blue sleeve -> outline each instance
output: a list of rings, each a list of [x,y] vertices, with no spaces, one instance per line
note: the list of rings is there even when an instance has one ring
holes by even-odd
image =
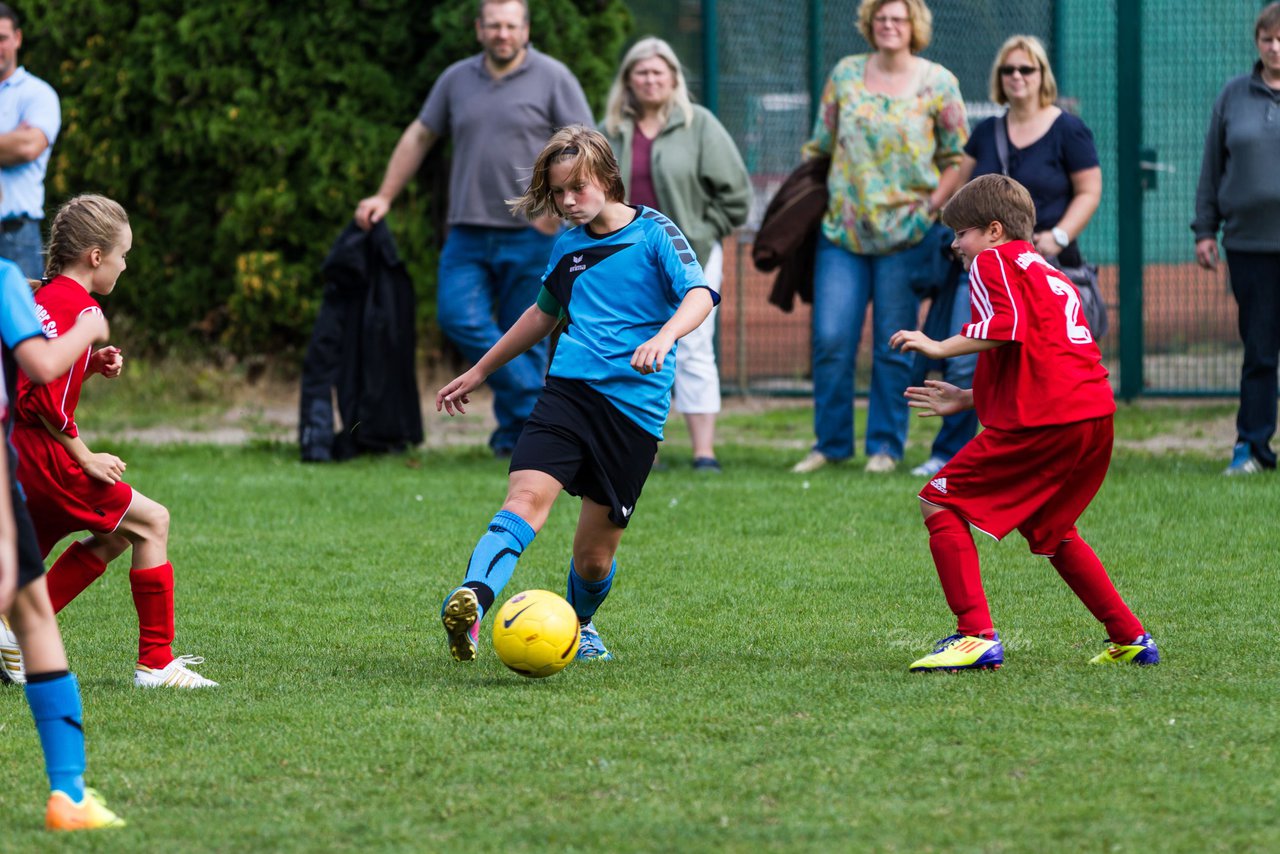
[[[28,85],[23,86],[25,101],[20,109],[20,121],[42,131],[47,138],[49,146],[53,145],[59,133],[61,124],[60,101],[56,91],[46,83],[28,78]]]
[[[0,337],[5,345],[12,349],[29,338],[43,335],[42,327],[37,317],[35,305],[30,286],[26,278],[15,265],[7,261],[0,261]]]
[[[665,219],[652,230],[651,244],[654,248],[660,268],[670,287],[670,294],[675,304],[679,305],[690,290],[700,287],[705,288],[711,293],[714,306],[720,302],[720,296],[707,283],[701,266],[687,241],[677,227]]]
[[[1072,174],[1088,169],[1099,166],[1100,162],[1092,133],[1084,122],[1074,115],[1064,113],[1060,143],[1063,163],[1067,173]]]

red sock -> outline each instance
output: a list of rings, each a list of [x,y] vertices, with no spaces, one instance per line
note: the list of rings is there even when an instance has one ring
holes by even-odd
[[[130,584],[139,622],[139,663],[155,669],[163,668],[174,659],[171,647],[174,637],[174,625],[173,568],[170,562],[162,565],[146,569],[134,569],[130,571]]]
[[[1105,626],[1110,640],[1115,643],[1128,644],[1145,632],[1140,622],[1123,601],[1092,548],[1078,535],[1075,539],[1065,540],[1059,544],[1057,553],[1049,560],[1067,584],[1093,615]]]
[[[46,581],[51,602],[55,613],[59,612],[94,581],[103,574],[106,568],[106,563],[78,541],[71,544],[58,559],[46,575]]]
[[[954,511],[944,509],[934,513],[925,520],[930,533],[930,547],[947,603],[958,619],[958,634],[992,638],[993,626],[981,580],[978,554],[967,523]]]

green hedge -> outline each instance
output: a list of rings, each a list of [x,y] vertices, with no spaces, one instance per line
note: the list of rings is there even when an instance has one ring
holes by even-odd
[[[203,5],[178,0],[46,0],[23,7],[23,65],[55,86],[62,100],[63,127],[50,164],[47,211],[76,192],[103,192],[127,206],[135,232],[129,267],[107,309],[140,348],[159,350],[203,340],[236,354],[288,352],[303,345],[319,302],[319,264],[361,197],[376,191],[389,154],[439,73],[450,63],[479,51],[474,36],[475,0],[338,0],[280,3],[273,0],[231,0]],[[534,43],[572,67],[599,112],[631,19],[622,0],[531,0]],[[433,330],[435,264],[448,154],[441,145],[398,201],[390,220],[419,290],[422,329]]]

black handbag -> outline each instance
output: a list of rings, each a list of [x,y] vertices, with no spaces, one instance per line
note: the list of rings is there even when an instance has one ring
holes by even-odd
[[[1086,262],[1078,250],[1074,254],[1079,260],[1079,265],[1068,267],[1059,263],[1060,256],[1047,260],[1074,284],[1081,300],[1081,308],[1095,341],[1105,336],[1109,328],[1108,310],[1099,288],[1097,266]],[[995,122],[995,141],[1002,174],[1009,177],[1008,158],[1009,142],[1005,116],[1001,116]]]

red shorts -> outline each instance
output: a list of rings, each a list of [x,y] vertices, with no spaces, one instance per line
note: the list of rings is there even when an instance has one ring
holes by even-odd
[[[13,431],[13,441],[18,454],[17,476],[23,488],[41,552],[45,557],[59,540],[71,533],[87,530],[96,533],[111,533],[117,528],[132,502],[134,490],[123,481],[110,484],[89,476],[44,428],[18,424]]]
[[[1101,487],[1109,466],[1113,442],[1113,416],[1108,416],[1072,424],[1013,432],[985,428],[958,453],[918,495],[928,503],[955,511],[974,527],[998,540],[1016,528],[1026,539],[1033,553],[1052,556],[1061,540],[1074,538],[1076,522]]]

